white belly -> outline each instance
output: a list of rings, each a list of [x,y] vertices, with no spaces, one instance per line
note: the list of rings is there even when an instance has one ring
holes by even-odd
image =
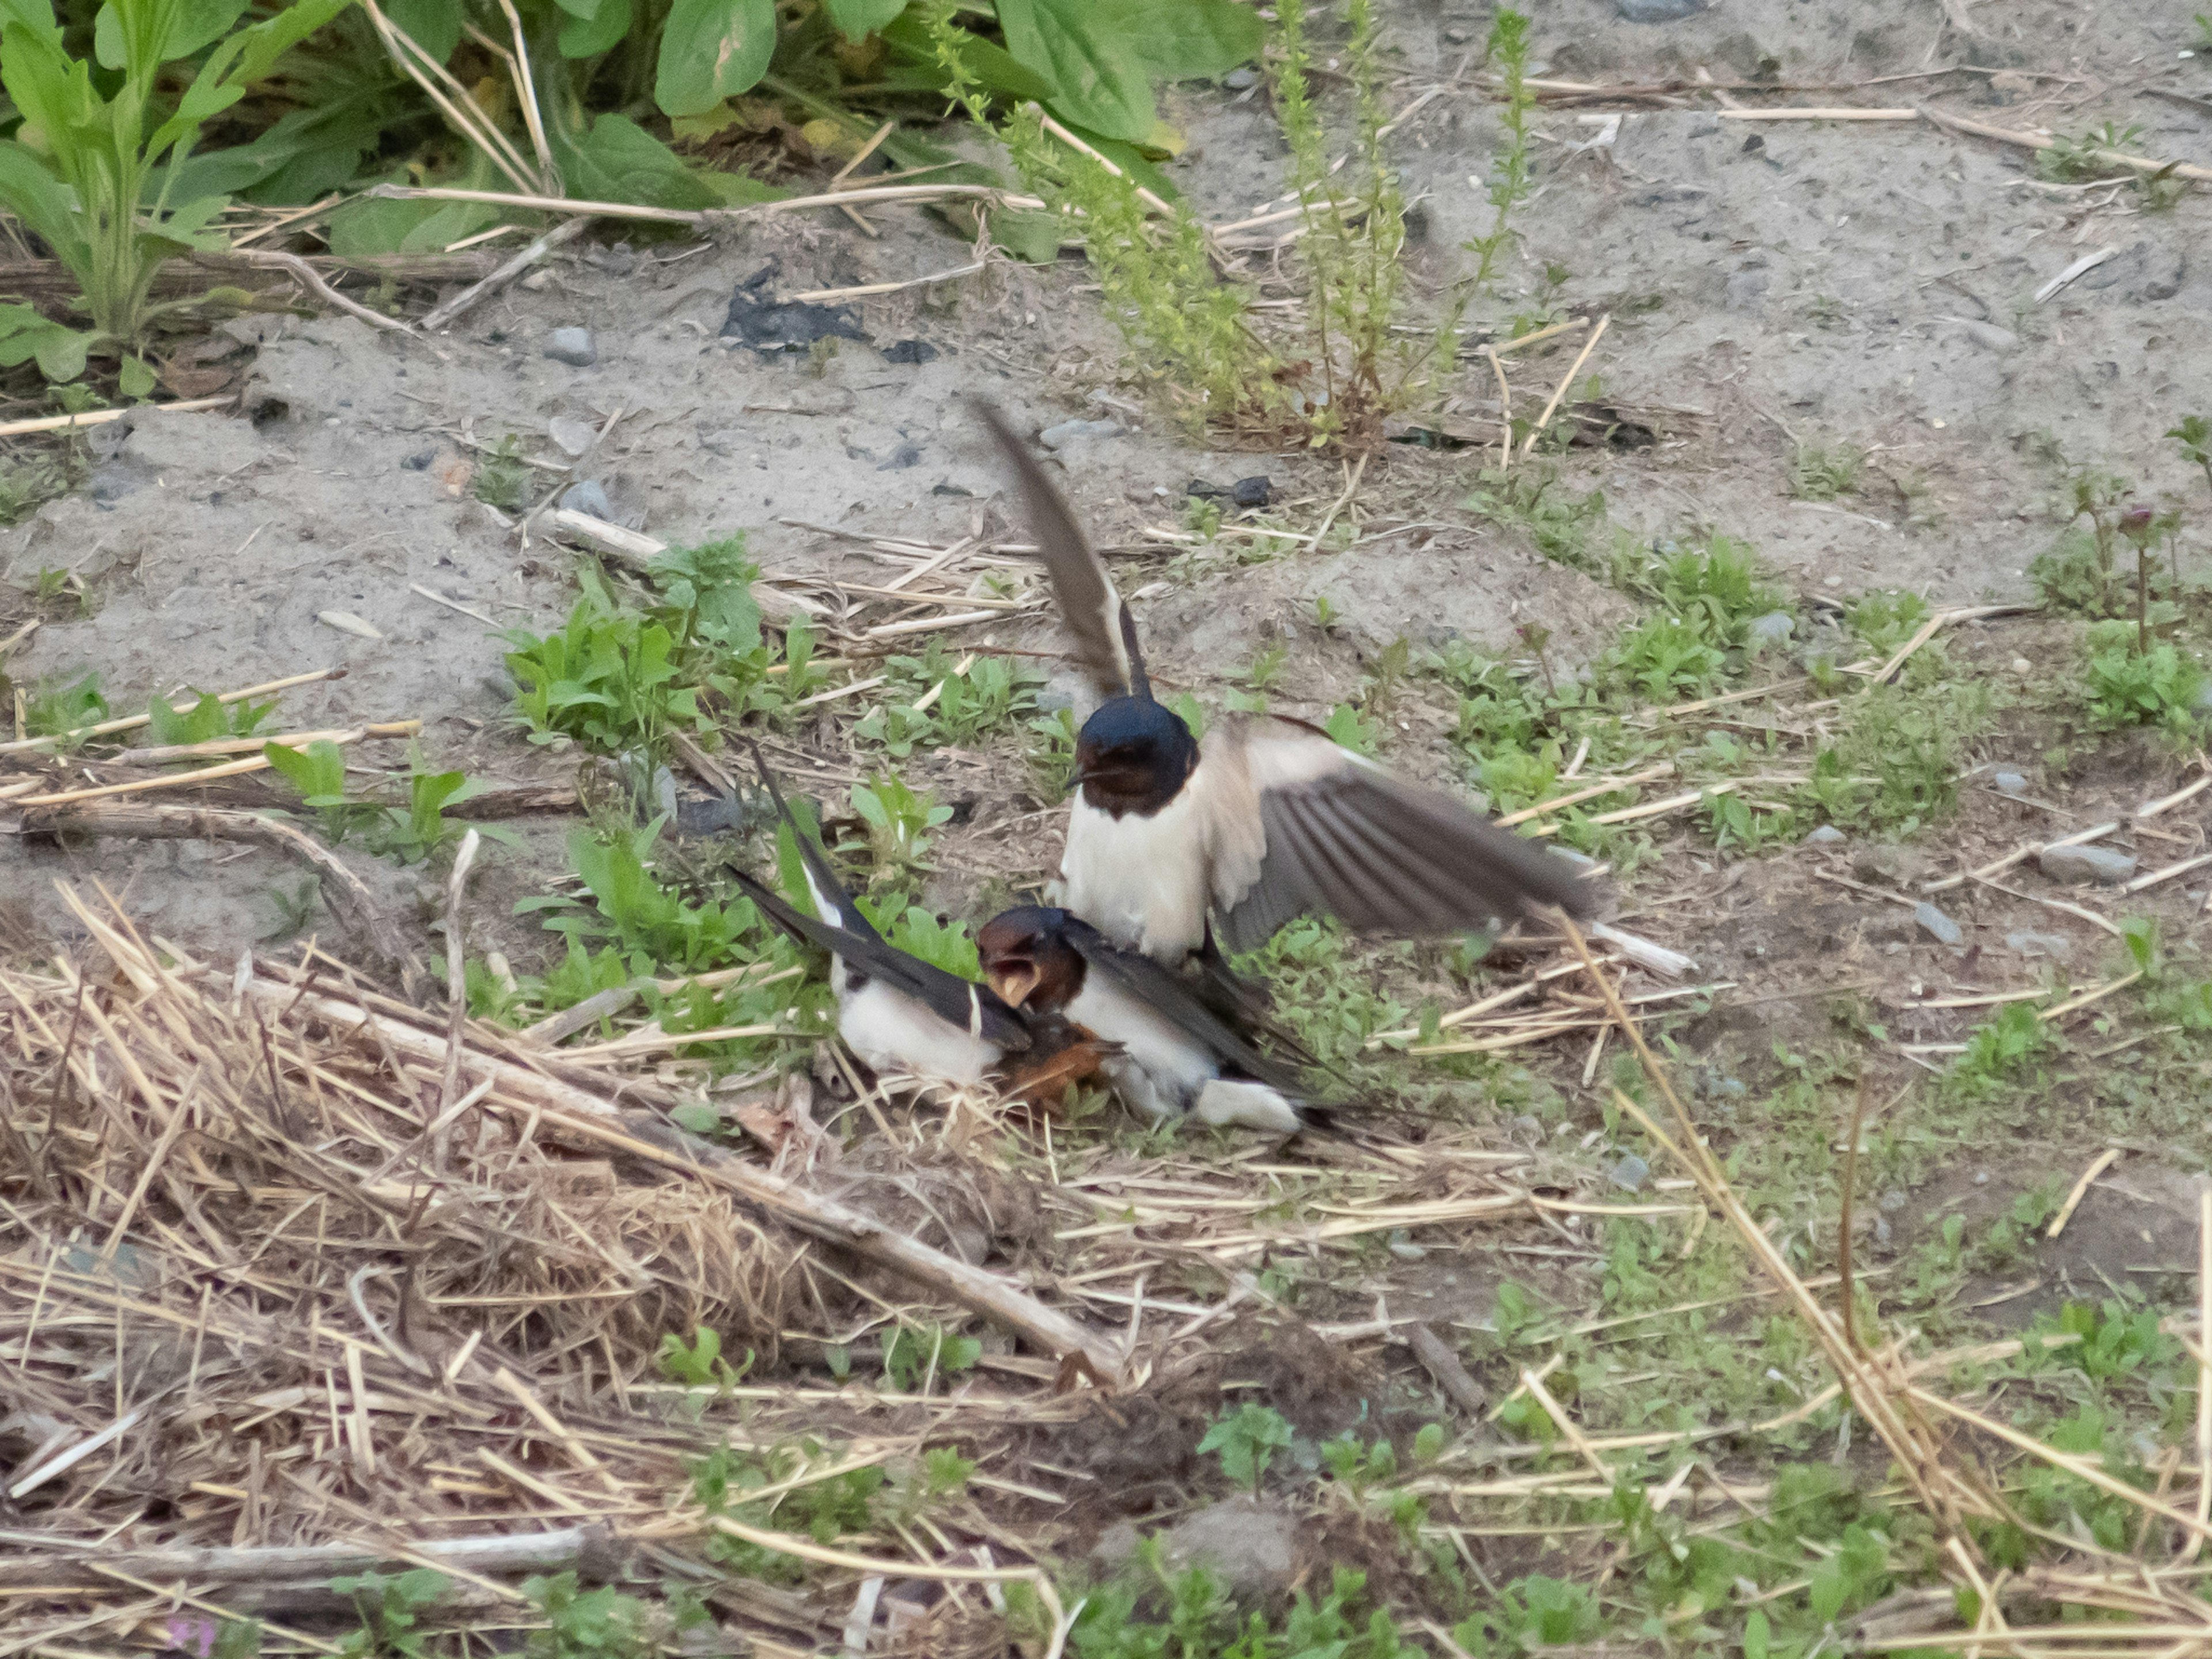
[[[858,1055],[878,1073],[906,1073],[953,1085],[974,1086],[1001,1056],[1000,1047],[957,1027],[878,981],[870,980],[856,991],[846,989],[847,969],[839,962],[836,969],[840,1009],[839,1031]]]
[[[1297,1107],[1273,1087],[1255,1081],[1222,1079],[1215,1056],[1142,1003],[1109,987],[1089,983],[1067,1006],[1067,1017],[1103,1038],[1121,1044],[1123,1051],[1104,1066],[1116,1089],[1133,1109],[1155,1118],[1192,1116],[1217,1127],[1242,1127],[1279,1133],[1296,1133],[1304,1124]]]
[[[1094,980],[1067,1005],[1066,1017],[1100,1037],[1121,1046],[1122,1053],[1106,1062],[1105,1070],[1130,1105],[1153,1117],[1181,1116],[1188,1110],[1201,1090],[1218,1075],[1218,1066],[1212,1055],[1142,1003]]]
[[[1203,943],[1207,907],[1208,870],[1194,791],[1188,788],[1150,818],[1129,813],[1117,819],[1077,798],[1072,807],[1061,869],[1064,907],[1121,945],[1176,965]]]

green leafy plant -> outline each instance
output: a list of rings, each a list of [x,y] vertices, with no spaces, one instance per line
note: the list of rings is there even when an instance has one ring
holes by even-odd
[[[418,1568],[391,1577],[374,1572],[332,1578],[329,1585],[334,1593],[353,1598],[362,1623],[342,1639],[340,1651],[349,1659],[426,1659],[426,1632],[419,1628],[422,1613],[441,1599],[453,1583],[447,1575],[432,1569]]]
[[[1794,448],[1791,468],[1793,493],[1801,500],[1820,502],[1829,501],[1854,492],[1866,458],[1863,452],[1845,445],[1825,446],[1810,442],[1800,442]]]
[[[228,200],[219,181],[221,158],[191,155],[204,127],[236,104],[282,54],[342,11],[349,0],[299,0],[239,29],[246,0],[112,0],[100,10],[93,37],[98,66],[70,55],[61,20],[46,5],[12,3],[0,15],[0,82],[23,118],[15,137],[0,140],[0,204],[39,235],[80,285],[92,325],[88,331],[49,321],[27,305],[0,305],[0,368],[33,359],[50,380],[75,380],[93,349],[123,356],[125,395],[143,398],[153,390],[154,374],[135,356],[154,309],[148,301],[156,272],[173,255],[224,244],[210,227]],[[179,96],[166,66],[198,59]]]
[[[551,1576],[532,1576],[524,1579],[520,1589],[547,1621],[547,1629],[532,1632],[525,1650],[533,1659],[646,1659],[658,1650],[652,1610],[647,1602],[608,1584],[586,1592],[580,1589],[577,1572],[568,1571]]]
[[[1453,1631],[1454,1639],[1472,1656],[1519,1655],[1546,1648],[1568,1646],[1589,1641],[1601,1632],[1602,1621],[1596,1600],[1586,1586],[1534,1573],[1500,1589],[1495,1608],[1468,1620]]]
[[[478,462],[471,488],[477,499],[503,512],[517,512],[527,503],[530,470],[521,455],[521,439],[510,433]]]
[[[563,629],[541,638],[518,629],[503,636],[513,647],[505,660],[519,687],[514,704],[534,744],[568,738],[605,754],[638,749],[658,757],[674,730],[701,730],[709,722],[697,702],[697,685],[683,684],[676,635],[665,623],[616,604],[596,582],[587,581]]]
[[[754,1364],[755,1353],[749,1348],[742,1363],[733,1367],[722,1355],[722,1344],[718,1331],[702,1325],[695,1330],[693,1341],[687,1346],[677,1334],[665,1334],[655,1357],[658,1369],[665,1379],[695,1388],[727,1389],[741,1381]]]
[[[2007,1006],[1996,1018],[1976,1029],[1969,1036],[1965,1052],[1958,1057],[1951,1074],[1952,1084],[1968,1097],[1990,1095],[2056,1047],[2056,1039],[2033,1005],[2017,1002]]]
[[[866,1532],[876,1524],[876,1503],[888,1480],[883,1466],[872,1464],[818,1478],[804,1478],[841,1462],[841,1453],[809,1437],[760,1452],[737,1453],[726,1444],[690,1462],[690,1472],[693,1498],[710,1515],[724,1515],[757,1528],[784,1530],[830,1546],[846,1534]],[[748,1577],[785,1585],[804,1581],[806,1567],[797,1558],[726,1534],[711,1534],[706,1547],[709,1557]],[[770,1501],[750,1502],[747,1495],[771,1486],[786,1489]]]
[[[256,703],[247,699],[227,703],[213,694],[201,693],[180,712],[170,696],[155,696],[148,703],[148,732],[156,745],[180,746],[252,735],[276,708],[274,700]]]
[[[1278,1450],[1289,1446],[1293,1437],[1290,1424],[1273,1408],[1249,1402],[1217,1419],[1198,1445],[1200,1453],[1214,1452],[1225,1475],[1233,1481],[1251,1486],[1255,1495],[1267,1468]]]
[[[2175,440],[2185,459],[2201,468],[2205,473],[2208,488],[2212,488],[2212,423],[2201,415],[2192,415],[2181,420],[2175,428],[2168,429],[2164,435]]]
[[[2174,645],[2162,642],[2147,651],[2141,648],[2136,628],[2123,622],[2093,625],[2086,678],[2087,711],[2093,724],[2106,730],[2130,726],[2150,726],[2184,739],[2197,732],[2204,717],[2197,704],[2207,683],[2203,666]]]
[[[888,1384],[896,1392],[928,1392],[938,1378],[971,1370],[982,1353],[981,1342],[976,1339],[951,1334],[937,1325],[923,1327],[902,1324],[884,1347],[884,1375]]]
[[[1479,260],[1471,284],[1480,289],[1492,282],[1497,260],[1518,239],[1510,222],[1513,210],[1528,195],[1530,185],[1528,118],[1535,106],[1534,93],[1525,84],[1529,56],[1527,16],[1503,8],[1495,15],[1485,47],[1485,59],[1498,82],[1500,142],[1492,158],[1486,191],[1494,216],[1491,231],[1464,245]]]
[[[918,794],[896,775],[883,774],[871,783],[853,786],[850,804],[866,828],[866,845],[878,878],[893,876],[922,866],[930,845],[930,832],[952,817],[951,807],[935,804],[927,793]]]
[[[302,805],[319,814],[325,836],[335,844],[362,827],[376,811],[348,798],[344,752],[329,739],[319,739],[301,748],[276,743],[265,744],[262,753],[272,768],[300,793]]]
[[[23,724],[26,735],[52,737],[102,722],[109,717],[110,708],[101,690],[97,671],[88,671],[76,680],[64,684],[43,684],[29,691],[23,702]]]
[[[2124,127],[2108,120],[2097,128],[2075,135],[2056,134],[2051,146],[2036,153],[2036,169],[2040,177],[2061,183],[2079,183],[2130,171],[2113,157],[2115,154],[2133,154],[2138,148],[2142,128],[2131,124]]]

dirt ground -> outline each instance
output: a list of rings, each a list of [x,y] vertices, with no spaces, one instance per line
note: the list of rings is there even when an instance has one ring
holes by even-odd
[[[560,460],[550,423],[618,420],[574,472],[534,470],[530,491],[596,480],[617,517],[677,544],[740,532],[768,574],[881,582],[885,568],[815,526],[945,544],[1003,509],[1004,483],[965,395],[998,398],[1028,432],[1080,417],[1122,427],[1061,450],[1066,489],[1103,544],[1136,548],[1127,581],[1159,678],[1213,701],[1270,640],[1290,647],[1278,708],[1323,714],[1393,639],[1510,649],[1523,623],[1549,628],[1563,666],[1587,659],[1631,612],[1623,596],[1464,507],[1484,453],[1387,445],[1346,506],[1350,546],[1242,567],[1218,552],[1180,562],[1146,528],[1182,526],[1186,484],[1267,474],[1274,522],[1311,528],[1346,486],[1335,459],[1206,449],[1156,413],[1078,264],[1015,266],[856,304],[870,342],[771,358],[720,336],[731,293],[766,266],[784,293],[915,277],[965,262],[965,246],[917,213],[879,216],[874,240],[836,219],[750,230],[710,246],[644,238],[556,261],[549,281],[508,290],[438,341],[404,340],[346,319],[291,319],[246,348],[241,414],[139,415],[94,437],[91,484],[0,536],[0,575],[21,586],[61,568],[85,583],[89,615],[48,623],[10,668],[26,682],[97,672],[118,713],[185,685],[215,690],[336,665],[346,677],[286,695],[288,727],[419,718],[428,757],[497,783],[566,777],[574,757],[531,748],[512,725],[497,629],[547,629],[574,602],[574,553],[504,526],[456,481],[510,433],[527,455]],[[1797,603],[1905,586],[1942,604],[2028,600],[2025,571],[2063,523],[2051,454],[2116,465],[2174,500],[2203,486],[2159,434],[2212,398],[2212,200],[2201,187],[2160,212],[2126,186],[2042,183],[2027,152],[1911,121],[1763,123],[1725,118],[1734,103],[1921,100],[2016,131],[2136,124],[2145,154],[2212,163],[2212,51],[2192,58],[2187,9],[1927,0],[1725,0],[1668,25],[1626,22],[1608,0],[1535,7],[1538,73],[1561,82],[1711,78],[1719,106],[1540,112],[1524,245],[1483,324],[1553,306],[1613,322],[1592,362],[1608,401],[1657,431],[1652,448],[1573,452],[1562,477],[1646,538],[1717,530],[1750,544]],[[1855,846],[1729,860],[1685,830],[1627,885],[1622,919],[1736,988],[1676,1036],[1716,1078],[1743,1072],[1823,1020],[1820,996],[1856,987],[1887,1013],[1898,1043],[1952,1042],[1982,1013],[1923,1010],[1929,997],[2029,981],[2043,964],[2005,941],[2027,927],[2063,941],[2078,983],[2115,945],[2028,873],[2029,897],[1952,893],[1962,945],[1940,945],[1869,884]],[[39,937],[70,935],[53,883],[99,878],[153,930],[225,961],[281,926],[274,890],[298,876],[278,854],[185,842],[44,845],[0,836],[0,899]],[[1431,296],[1462,268],[1461,242],[1486,228],[1493,106],[1468,88],[1486,9],[1414,0],[1389,14],[1403,102],[1440,87],[1395,136],[1419,234],[1408,263]],[[1960,817],[1917,848],[1929,872],[1978,862],[2058,825],[2087,825],[2179,786],[2179,763],[2148,745],[2046,779],[2036,732],[2002,726],[1975,761],[2025,771],[2038,807],[1968,781]],[[961,906],[988,883],[1036,883],[1056,864],[1058,825],[1009,774],[953,762],[937,902]],[[1258,96],[1206,88],[1170,98],[1192,143],[1170,172],[1209,220],[1255,213],[1282,187],[1282,145]],[[1504,1272],[1576,1294],[1591,1264],[1468,1253],[1385,1261],[1316,1312],[1355,1320],[1378,1293],[1464,1327],[1482,1324]],[[2079,1279],[2188,1261],[2194,1190],[2146,1173],[2136,1188],[2094,1189],[2078,1222]],[[504,912],[566,872],[567,817],[548,815],[493,854],[478,887],[489,937],[527,969],[554,938]],[[2063,1121],[1917,1197],[1899,1229],[2081,1163]],[[1961,672],[2039,677],[2065,647],[2039,618],[2006,618],[1957,631]],[[1843,503],[1797,500],[1790,484],[1799,442],[1866,450],[1868,483]],[[1414,775],[1443,775],[1447,711],[1414,702],[1390,757]],[[356,857],[380,900],[427,940],[424,877]],[[2202,872],[2129,901],[2186,939],[2207,897]],[[2186,813],[2130,848],[2151,868],[2203,842]],[[1580,1044],[1532,1058],[1596,1117]],[[553,329],[589,327],[598,361],[575,368],[544,355]],[[1548,387],[1571,361],[1571,343],[1514,359],[1516,377]],[[1050,649],[1050,623],[1024,617],[972,639]],[[2043,303],[2036,292],[2084,254],[2115,253]],[[1461,398],[1477,423],[1493,389],[1474,364]],[[374,641],[317,622],[335,610],[372,623]],[[826,781],[851,776],[825,745],[812,763]],[[2199,509],[2183,557],[2212,551]],[[1344,625],[1310,625],[1324,596]]]

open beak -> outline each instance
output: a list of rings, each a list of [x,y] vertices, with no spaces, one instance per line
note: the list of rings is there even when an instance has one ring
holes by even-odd
[[[1021,957],[1007,957],[993,962],[985,968],[986,976],[993,989],[1003,1000],[1016,1007],[1022,1006],[1038,985],[1042,975],[1035,962]]]

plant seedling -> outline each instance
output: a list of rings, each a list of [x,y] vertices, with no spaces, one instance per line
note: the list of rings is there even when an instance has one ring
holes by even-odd
[[[1231,1480],[1249,1485],[1256,1499],[1261,1481],[1277,1449],[1290,1446],[1293,1437],[1291,1427],[1280,1413],[1266,1406],[1249,1402],[1232,1413],[1225,1413],[1213,1424],[1198,1446],[1199,1452],[1215,1452],[1224,1473]]]
[[[2212,488],[2212,423],[2201,415],[2192,415],[2183,419],[2176,428],[2170,429],[2164,434],[2177,441],[2187,459],[2199,465],[2204,472],[2209,488]]]
[[[425,1659],[426,1632],[418,1628],[421,1612],[443,1597],[453,1582],[447,1575],[432,1569],[418,1568],[392,1577],[373,1572],[331,1579],[330,1587],[334,1593],[353,1597],[362,1622],[359,1628],[343,1638],[340,1650],[344,1659]]]

